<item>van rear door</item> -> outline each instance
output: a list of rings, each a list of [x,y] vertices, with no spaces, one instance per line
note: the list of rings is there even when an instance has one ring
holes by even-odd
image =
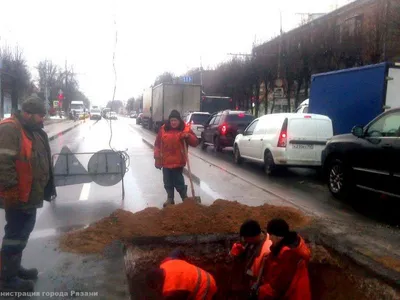
[[[289,118],[288,127],[287,159],[301,164],[320,165],[321,161],[321,153],[325,146],[328,139],[332,137],[333,133],[332,124],[328,118],[323,117],[323,118],[313,115],[305,114]]]

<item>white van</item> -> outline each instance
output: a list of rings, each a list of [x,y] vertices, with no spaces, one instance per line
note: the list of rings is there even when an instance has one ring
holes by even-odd
[[[266,173],[270,175],[280,167],[312,167],[316,168],[321,166],[321,152],[325,147],[326,143],[333,135],[333,128],[331,120],[326,116],[314,114],[281,113],[265,115],[255,120],[246,128],[243,134],[239,134],[236,138],[234,144],[234,158],[236,163],[240,164],[244,159],[264,164]]]

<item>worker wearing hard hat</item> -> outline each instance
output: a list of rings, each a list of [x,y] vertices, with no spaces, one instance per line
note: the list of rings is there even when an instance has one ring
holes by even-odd
[[[271,247],[271,252],[265,261],[261,279],[257,294],[257,299],[262,300],[282,299],[289,300],[310,300],[311,296],[308,269],[308,264],[310,257],[310,250],[303,239],[295,232],[289,230],[289,225],[283,219],[272,219],[267,226],[267,231],[273,243]]]
[[[174,250],[161,264],[158,268],[154,269],[148,273],[146,279],[147,285],[156,295],[157,299],[171,300],[190,299],[198,300],[202,299],[207,300],[211,300],[215,297],[217,290],[216,282],[211,274],[196,266],[187,262],[182,251]]]
[[[176,189],[183,200],[187,198],[187,187],[184,180],[183,173],[183,169],[186,164],[187,160],[184,147],[188,145],[194,147],[198,145],[198,139],[191,129],[182,119],[179,112],[173,109],[170,114],[169,119],[166,124],[161,127],[158,133],[154,146],[155,167],[163,170],[163,176],[164,186],[167,193],[167,201],[163,204],[164,207],[170,204],[175,204],[174,197],[174,190]]]
[[[259,275],[262,261],[264,257],[270,253],[270,248],[273,242],[269,239],[269,235],[262,232],[260,224],[254,220],[247,220],[241,225],[240,230],[240,236],[242,240],[240,243],[235,243],[232,248],[230,254],[236,258],[245,262],[245,270],[244,270],[247,275],[250,282],[250,287],[257,279]]]

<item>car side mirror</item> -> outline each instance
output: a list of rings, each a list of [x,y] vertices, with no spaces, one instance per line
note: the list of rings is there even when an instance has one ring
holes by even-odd
[[[357,137],[362,138],[360,137],[364,137],[364,131],[363,127],[358,125],[359,126],[354,126],[352,129],[352,134]]]

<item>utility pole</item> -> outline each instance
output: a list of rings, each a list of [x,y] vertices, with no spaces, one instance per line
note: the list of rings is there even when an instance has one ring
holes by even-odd
[[[49,97],[48,88],[48,62],[46,58],[45,63],[45,101],[46,115],[49,116],[49,102],[48,95]]]
[[[389,8],[390,0],[385,0],[384,13],[384,26],[383,45],[383,61],[386,61],[387,59],[387,40],[388,36],[389,18]]]
[[[277,78],[280,79],[281,60],[282,37],[282,13],[280,10],[280,37],[279,44],[278,59],[278,63]]]

